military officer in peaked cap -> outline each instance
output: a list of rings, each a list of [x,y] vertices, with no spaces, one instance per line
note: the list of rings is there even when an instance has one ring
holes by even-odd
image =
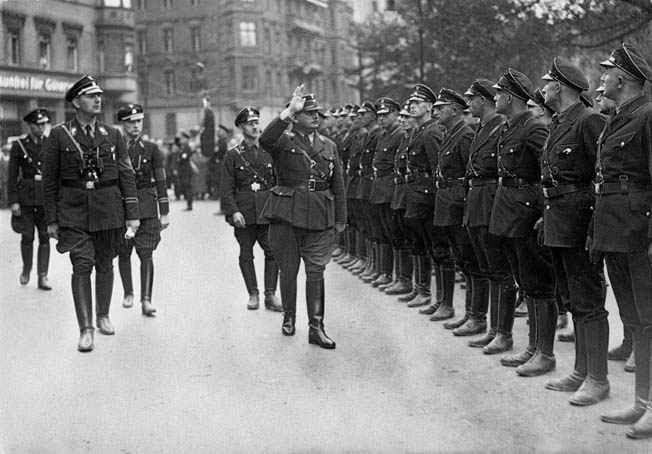
[[[221,205],[227,221],[234,227],[234,234],[240,247],[239,265],[249,296],[247,309],[254,310],[259,309],[259,291],[254,263],[253,247],[257,241],[265,256],[264,281],[265,308],[278,312],[283,310],[279,300],[275,293],[277,287],[279,268],[271,250],[268,239],[269,222],[260,215],[269,195],[269,190],[276,184],[271,154],[260,148],[258,141],[261,131],[259,126],[260,114],[256,107],[248,106],[241,109],[235,118],[235,126],[241,129],[243,134],[243,141],[225,153],[221,185]]]
[[[35,229],[38,234],[39,243],[37,257],[38,288],[45,290],[51,290],[47,275],[49,265],[50,247],[44,213],[43,202],[42,165],[44,142],[47,138],[45,132],[49,119],[47,109],[37,108],[23,117],[23,121],[27,123],[29,133],[23,137],[18,138],[13,144],[10,152],[7,189],[9,205],[13,216],[21,219],[21,253],[23,268],[19,279],[21,284],[25,285],[29,282],[33,261],[33,248]]]
[[[531,81],[522,73],[510,68],[496,83],[496,112],[505,115],[507,119],[497,142],[499,184],[494,201],[490,224],[490,232],[502,238],[502,246],[509,259],[513,275],[525,293],[528,306],[529,332],[527,348],[521,353],[501,358],[503,366],[516,367],[518,375],[533,376],[544,374],[555,368],[554,339],[557,317],[557,303],[554,297],[554,279],[549,252],[538,245],[534,227],[541,214],[540,156],[547,134],[547,127],[533,120],[532,114],[527,108],[527,100],[532,97],[533,89]],[[514,311],[513,307],[502,307],[498,310]],[[507,305],[512,301],[504,301]]]
[[[652,177],[650,167],[652,156],[652,103],[646,99],[644,90],[646,82],[652,80],[650,67],[637,49],[626,43],[615,49],[607,60],[600,63],[605,69],[603,77],[604,95],[616,102],[616,112],[607,122],[598,142],[595,189],[597,196],[589,242],[594,260],[600,251],[604,254],[605,262],[623,323],[632,330],[634,354],[636,359],[634,406],[628,409],[603,415],[602,420],[610,423],[634,425],[625,433],[632,438],[652,438],[652,398],[650,372],[650,358],[652,346],[652,258],[652,227],[650,222],[652,209]]]
[[[398,121],[399,104],[392,99],[383,97],[375,102],[375,107],[382,133],[378,140],[372,165],[374,174],[369,200],[371,209],[376,213],[376,220],[372,222],[372,228],[376,228],[379,247],[379,278],[371,284],[382,290],[394,286],[400,282],[405,287],[405,282],[400,281],[400,272],[399,268],[402,254],[404,260],[412,260],[404,247],[403,237],[397,222],[393,217],[394,211],[390,208],[394,193],[394,159],[404,136]]]
[[[580,98],[581,93],[589,88],[588,80],[581,70],[564,57],[555,57],[548,73],[541,78],[547,82],[543,89],[545,103],[558,113],[553,117],[541,157],[541,177],[545,199],[543,214],[543,243],[550,248],[557,287],[562,296],[569,300],[575,332],[575,355],[574,370],[569,376],[546,383],[546,388],[559,391],[575,392],[568,401],[575,405],[592,405],[609,396],[609,383],[607,377],[607,356],[609,332],[602,275],[603,262],[591,263],[588,253],[585,249],[586,237],[595,202],[591,180],[595,177],[597,141],[605,122],[604,116],[588,108]]]
[[[309,326],[309,343],[328,349],[335,349],[336,343],[325,334],[323,321],[325,305],[324,270],[329,261],[335,234],[344,230],[346,222],[346,205],[342,172],[335,144],[328,139],[316,133],[319,122],[318,112],[320,108],[313,94],[304,95],[302,85],[296,88],[288,105],[265,129],[260,138],[261,146],[271,153],[277,173],[277,185],[271,189],[271,193],[262,213],[270,222],[269,233],[270,245],[280,268],[281,275],[281,293],[284,311],[283,334],[288,336],[295,335],[297,277],[300,261],[303,257],[306,275],[306,298]],[[293,131],[286,131],[291,123]]]
[[[407,190],[405,220],[411,238],[412,250],[414,257],[414,283],[412,293],[399,297],[399,301],[408,302],[408,307],[425,306],[431,304],[431,281],[433,260],[436,266],[449,267],[443,268],[453,282],[449,285],[454,285],[454,269],[448,245],[443,231],[433,226],[435,198],[434,174],[443,137],[442,129],[432,117],[432,110],[437,97],[427,85],[417,84],[412,87],[412,92],[408,100],[410,104],[410,111],[417,124],[417,128],[406,149],[407,157],[404,168],[400,169],[401,177],[405,180]],[[434,321],[452,317],[450,313],[443,314],[439,309],[441,301],[436,300],[424,313],[430,314]]]
[[[453,334],[459,336],[468,336],[486,332],[486,316],[489,294],[489,281],[486,272],[481,272],[467,231],[463,226],[463,219],[466,194],[466,181],[465,174],[474,132],[464,119],[463,112],[468,106],[463,96],[453,90],[442,88],[434,105],[439,123],[447,129],[439,153],[436,171],[436,184],[437,188],[434,219],[434,225],[445,230],[456,263],[466,277],[465,314],[457,320],[445,323],[443,327],[453,330]],[[453,312],[452,301],[452,289],[444,286],[443,309]]]
[[[53,128],[46,144],[43,156],[43,171],[45,215],[49,235],[58,240],[57,249],[60,253],[69,252],[73,270],[72,279],[72,292],[80,333],[78,351],[89,351],[93,349],[93,335],[91,273],[95,267],[96,312],[98,329],[102,334],[111,335],[115,332],[109,316],[113,284],[113,259],[117,255],[126,227],[135,233],[140,225],[137,194],[134,173],[124,141],[119,131],[97,120],[102,107],[102,91],[93,77],[84,74],[65,94],[65,98],[75,109],[75,118]]]
[[[490,283],[489,294],[490,328],[486,335],[469,342],[470,347],[483,348],[484,354],[496,354],[512,349],[512,331],[514,316],[513,310],[504,310],[505,307],[513,308],[516,300],[516,287],[507,256],[500,242],[500,238],[489,232],[491,214],[498,183],[497,154],[497,142],[504,123],[503,117],[495,112],[495,101],[496,91],[493,81],[486,79],[476,79],[465,93],[471,114],[479,120],[479,125],[471,144],[466,170],[468,189],[465,211],[465,223],[480,269],[489,277]],[[486,312],[487,307],[479,307],[478,313]]]
[[[131,252],[135,248],[140,261],[141,297],[141,310],[144,315],[153,316],[157,310],[151,303],[154,273],[153,254],[161,239],[161,230],[169,226],[169,203],[167,192],[164,157],[156,144],[142,138],[144,113],[142,106],[137,104],[128,104],[117,111],[117,119],[123,126],[127,141],[127,148],[136,179],[136,185],[139,201],[140,227],[133,238],[125,239],[119,253],[119,270],[124,292],[123,307],[130,308],[133,304],[134,295],[131,271]]]

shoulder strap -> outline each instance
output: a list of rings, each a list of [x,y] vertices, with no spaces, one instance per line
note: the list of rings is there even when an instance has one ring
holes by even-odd
[[[258,171],[253,164],[245,158],[243,153],[236,151],[237,154],[244,163],[246,168],[248,168],[265,183],[266,186],[270,187],[272,186],[264,176],[259,172]],[[235,148],[239,148],[239,145],[236,147]]]
[[[17,142],[27,162],[33,166],[37,174],[41,174],[40,170],[29,155],[23,144],[21,139],[17,139]]]
[[[79,143],[74,138],[69,130],[65,124],[61,124],[62,129],[64,130],[75,146],[80,156],[82,163],[84,162],[84,154]]]

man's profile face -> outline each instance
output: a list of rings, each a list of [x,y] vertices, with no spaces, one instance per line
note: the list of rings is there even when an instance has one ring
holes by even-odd
[[[137,120],[131,120],[123,122],[123,127],[126,134],[131,138],[136,138],[141,134],[142,130],[143,123],[143,119],[139,119]]]

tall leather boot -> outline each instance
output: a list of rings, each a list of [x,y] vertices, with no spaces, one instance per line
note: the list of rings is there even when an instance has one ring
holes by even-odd
[[[322,348],[329,349],[336,349],[336,343],[325,334],[323,321],[325,306],[324,283],[324,279],[314,281],[310,280],[306,280],[306,296],[309,325],[309,343],[317,345]]]
[[[129,308],[133,306],[134,295],[133,286],[131,267],[131,261],[130,257],[119,257],[118,264],[119,272],[124,292],[124,296],[122,305],[126,308]]]
[[[633,406],[623,410],[602,414],[600,418],[605,422],[615,424],[634,424],[645,414],[649,404],[650,384],[650,341],[642,336],[642,332],[640,327],[631,327],[633,349],[637,358],[637,367],[635,373],[635,398]],[[639,358],[646,358],[639,362]]]
[[[489,279],[471,276],[467,281],[471,282],[472,294],[472,299],[469,314],[469,319],[461,326],[453,330],[454,336],[470,336],[480,334],[485,332],[487,327],[486,319],[486,315],[489,303],[489,292],[490,288]],[[467,292],[469,291],[469,287],[467,287]]]
[[[583,334],[586,353],[586,359],[588,370],[586,378],[579,389],[569,398],[569,402],[574,405],[581,406],[586,406],[595,404],[603,400],[609,395],[610,389],[610,385],[607,377],[608,369],[607,357],[609,336],[609,327],[607,318],[602,320],[594,320],[583,325],[580,331],[576,330],[576,338]],[[573,324],[577,325],[577,321]]]
[[[153,284],[154,270],[153,259],[150,257],[149,259],[141,260],[140,270],[141,278],[141,304],[142,314],[148,316],[154,316],[157,310],[152,304],[151,301]]]
[[[109,273],[100,273],[96,272],[95,291],[96,289],[96,310],[97,326],[100,333],[107,335],[111,335],[115,334],[114,328],[109,318],[109,313],[111,301],[114,278],[114,273],[112,269]]]
[[[296,276],[285,276],[282,271],[280,274],[280,286],[282,303],[284,315],[282,326],[282,333],[286,336],[293,336],[295,333],[296,309],[297,287]]]
[[[624,325],[623,328],[623,341],[619,346],[615,347],[608,352],[608,359],[611,360],[623,361],[627,361],[632,352],[632,337],[631,330],[628,326]]]
[[[86,275],[84,276],[72,274],[71,283],[73,298],[77,320],[80,331],[80,336],[78,344],[78,351],[83,352],[89,352],[93,350],[94,336],[94,327],[92,321],[92,292],[90,276]]]
[[[417,283],[419,272],[419,266],[420,262],[417,260],[417,255],[412,254],[412,271],[413,269],[412,278],[412,288],[410,293],[402,295],[396,299],[400,302],[408,302],[412,301],[416,297],[418,293],[417,288]]]
[[[353,228],[347,228],[344,233],[345,233],[345,238],[346,250],[345,254],[335,259],[337,263],[343,266],[347,266],[358,258],[355,256],[356,248],[355,237],[355,233]]]
[[[433,275],[435,278],[435,286],[436,286],[434,294],[435,295],[435,299],[430,305],[425,308],[419,310],[419,313],[426,315],[433,315],[438,309],[441,304],[443,299],[442,276],[442,267],[433,260]],[[431,294],[433,293],[431,290]]]
[[[48,279],[48,275],[50,252],[50,248],[49,241],[39,244],[37,252],[37,262],[38,284],[38,288],[42,290],[51,290],[52,288],[49,283]]]
[[[411,251],[407,249],[400,249],[402,250],[397,250],[398,254],[395,253],[394,258],[398,257],[398,272],[397,283],[392,287],[385,289],[385,293],[389,295],[395,295],[408,294],[412,292],[413,269],[414,265]]]
[[[25,285],[29,282],[30,278],[30,274],[32,269],[33,263],[33,243],[21,242],[21,254],[23,265],[23,269],[21,273],[19,278],[21,285]]]
[[[512,332],[514,321],[514,312],[516,304],[516,296],[517,290],[515,285],[498,285],[497,322],[497,330],[495,338],[483,348],[483,354],[496,354],[508,351],[513,348],[513,343]]]
[[[432,264],[430,256],[428,254],[417,256],[418,266],[418,271],[416,285],[417,294],[415,298],[408,302],[407,307],[418,307],[430,304],[431,300],[431,291],[430,293],[432,274],[431,272],[432,268]]]
[[[384,291],[396,285],[400,280],[400,257],[398,249],[392,249],[391,258],[392,256],[392,274],[391,272],[392,280],[385,284],[379,284],[378,288],[380,291]]]
[[[455,269],[452,267],[441,266],[442,286],[442,303],[434,314],[430,318],[431,321],[438,321],[452,318],[455,314],[453,306],[453,302],[455,286]]]
[[[264,277],[265,293],[264,303],[266,309],[277,312],[282,312],[283,308],[280,299],[276,296],[276,292],[279,269],[277,264],[273,257],[265,259]]]
[[[635,354],[632,352],[629,358],[628,358],[624,367],[624,371],[630,373],[635,372],[636,364],[635,358]]]
[[[392,282],[392,268],[394,259],[393,256],[393,251],[391,245],[387,243],[378,243],[379,260],[377,268],[378,277],[371,282],[373,287],[378,287],[382,285],[386,285]]]
[[[239,265],[249,297],[247,304],[247,310],[257,310],[259,307],[259,292],[255,268],[253,260],[240,260]]]
[[[534,305],[537,330],[537,346],[536,351],[533,357],[523,365],[517,367],[516,372],[520,375],[529,377],[542,375],[556,368],[556,359],[554,355],[554,344],[558,307],[555,299],[536,299]]]
[[[472,303],[473,293],[473,280],[468,276],[464,276],[465,296],[465,309],[464,313],[462,317],[456,320],[452,320],[444,323],[443,325],[445,329],[453,330],[465,324],[469,320],[470,316],[470,312]]]
[[[525,363],[534,356],[537,348],[537,330],[534,303],[534,299],[530,297],[526,297],[525,302],[527,306],[528,322],[528,345],[526,349],[518,354],[506,356],[500,359],[501,364],[507,367],[517,367]]]
[[[639,331],[640,335],[640,340],[638,343],[636,337],[637,335],[636,330],[633,334],[634,349],[636,360],[636,367],[635,371],[637,385],[639,380],[638,375],[641,373],[641,379],[645,377],[645,372],[639,372],[642,368],[647,371],[648,385],[648,392],[647,403],[645,406],[645,411],[641,417],[626,431],[626,435],[630,438],[637,439],[644,439],[652,437],[652,389],[650,386],[650,371],[651,361],[650,354],[652,353],[650,332],[643,331]],[[637,343],[643,344],[637,349]]]
[[[481,348],[489,344],[495,337],[497,332],[498,318],[498,306],[500,287],[491,281],[489,288],[489,313],[490,329],[485,335],[477,339],[469,341],[469,347]]]
[[[568,376],[558,379],[550,380],[545,384],[545,388],[553,391],[572,392],[579,390],[587,376],[588,372],[587,355],[587,346],[584,326],[576,322],[573,324],[575,333],[575,363],[573,372]]]
[[[359,276],[365,283],[370,283],[377,279],[380,273],[379,271],[381,258],[380,255],[380,244],[376,241],[371,241],[370,244],[369,251],[370,251],[372,260],[366,271]]]
[[[356,231],[356,255],[358,259],[350,265],[346,267],[352,274],[357,275],[361,273],[367,266],[368,255],[367,252],[366,240],[364,236],[360,231]]]

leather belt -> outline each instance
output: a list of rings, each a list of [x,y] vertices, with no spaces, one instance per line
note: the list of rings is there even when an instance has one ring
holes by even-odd
[[[374,170],[374,177],[377,178],[386,176],[390,175],[394,173],[394,171],[393,169],[389,169],[387,170]]]
[[[404,176],[406,183],[414,182],[415,181],[420,178],[423,179],[430,179],[432,175],[428,172],[424,171],[420,171],[416,170],[418,171],[413,171],[404,175]]]
[[[625,193],[636,192],[652,191],[652,186],[626,180],[622,180],[619,182],[608,182],[594,183],[594,191],[596,195],[620,193],[627,194]]]
[[[436,182],[436,187],[439,189],[459,187],[464,185],[465,180],[464,176],[459,178],[438,178]]]
[[[401,184],[405,184],[406,182],[406,180],[404,176],[400,175],[394,177],[394,184],[398,185]]]
[[[23,180],[28,181],[42,181],[42,176],[38,174],[31,178],[22,177]]]
[[[488,178],[476,177],[478,178],[473,178],[468,180],[468,184],[469,188],[485,186],[486,185],[493,184],[497,184],[499,179],[495,178]]]
[[[137,189],[144,189],[153,188],[155,187],[155,183],[149,182],[145,183],[137,183],[136,186]]]
[[[522,178],[506,177],[498,177],[498,185],[505,187],[513,187],[522,188],[527,185],[537,184],[537,181],[530,181]]]
[[[94,189],[100,189],[112,187],[117,185],[118,180],[109,180],[94,182],[90,181],[68,180],[62,180],[60,185],[67,187],[81,189],[89,190]]]
[[[256,183],[251,183],[253,184],[248,184],[237,187],[236,190],[238,192],[254,192],[265,191],[269,189],[264,185],[260,185],[260,182],[256,187]]]
[[[291,179],[285,179],[280,181],[279,181],[278,185],[281,186],[293,187],[299,189],[306,189],[309,191],[322,191],[326,190],[330,188],[330,182],[326,181],[318,181],[314,179],[305,180]]]
[[[543,187],[543,193],[545,198],[554,198],[559,197],[566,194],[584,191],[591,189],[591,182],[579,182],[581,183],[562,184],[552,187]]]

